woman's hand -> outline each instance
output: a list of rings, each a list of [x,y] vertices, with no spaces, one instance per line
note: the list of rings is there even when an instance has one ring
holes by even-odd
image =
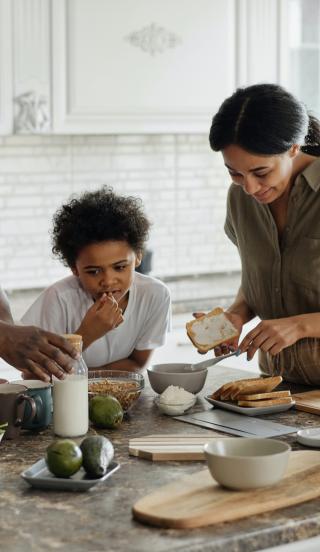
[[[236,328],[239,332],[239,336],[233,339],[214,348],[214,352],[216,357],[224,355],[234,351],[238,348],[238,344],[240,335],[242,330],[243,324],[242,318],[237,314],[226,312],[224,312],[225,315]],[[193,313],[194,318],[201,318],[205,313]],[[199,351],[197,351],[201,354],[206,354]]]
[[[122,311],[119,307],[117,302],[111,294],[103,294],[101,298],[99,299],[90,307],[82,321],[80,326],[76,332],[82,336],[84,349],[111,330],[119,326],[123,321]]]
[[[251,360],[258,349],[260,349],[265,352],[269,352],[271,355],[275,355],[282,351],[285,348],[293,344],[302,337],[299,317],[289,317],[277,319],[261,321],[256,327],[247,334],[240,344],[239,348],[243,352],[247,351],[247,359]]]
[[[61,336],[40,329],[32,326],[20,326],[0,322],[0,356],[7,362],[35,379],[41,379],[45,381],[50,381],[50,376],[54,375],[61,380],[64,376],[65,372],[69,372],[72,369],[73,363],[72,357],[76,359],[77,353],[75,348],[65,339]]]

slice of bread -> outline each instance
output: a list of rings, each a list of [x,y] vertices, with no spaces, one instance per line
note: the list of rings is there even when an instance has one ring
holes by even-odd
[[[187,334],[194,345],[201,353],[205,353],[217,346],[239,336],[239,332],[224,313],[222,309],[219,307],[204,315],[187,323],[186,326]]]
[[[212,399],[221,400],[232,400],[236,398],[240,395],[250,395],[271,392],[276,386],[280,384],[282,380],[282,376],[274,376],[272,377],[262,377],[236,380],[223,385],[214,392],[211,396]]]
[[[256,380],[261,378],[250,378],[251,379],[246,379],[228,382],[223,385],[214,392],[212,393],[211,397],[212,399],[221,400],[227,400],[228,397],[232,390],[241,382],[247,382],[252,381],[252,379]]]
[[[247,400],[247,401],[258,400],[270,399],[279,398],[291,397],[291,393],[290,390],[284,390],[282,391],[271,391],[273,392],[255,394],[239,395],[237,398],[238,401]]]
[[[250,401],[242,400],[237,401],[238,406],[249,407],[259,407],[259,408],[277,405],[286,404],[290,404],[293,402],[291,397],[282,397],[284,398],[279,398],[255,401],[251,400]]]
[[[244,380],[241,384],[241,380],[234,390],[230,394],[231,400],[235,400],[241,395],[250,395],[260,393],[267,393],[271,391],[280,384],[282,380],[282,376],[274,376],[272,377],[260,378],[246,382]]]

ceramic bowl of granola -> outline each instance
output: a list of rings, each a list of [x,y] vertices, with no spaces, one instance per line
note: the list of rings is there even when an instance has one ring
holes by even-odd
[[[95,371],[89,371],[89,398],[99,394],[108,394],[113,396],[118,399],[124,411],[125,412],[129,411],[134,404],[138,399],[144,387],[144,379],[143,374],[132,372],[113,370],[97,370]]]

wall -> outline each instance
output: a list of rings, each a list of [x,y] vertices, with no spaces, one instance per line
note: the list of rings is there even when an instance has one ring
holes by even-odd
[[[118,192],[140,196],[144,201],[148,215],[153,222],[150,245],[154,252],[153,274],[160,277],[230,271],[239,270],[239,263],[237,251],[224,235],[223,228],[228,178],[219,154],[211,153],[206,135],[92,136],[21,136],[0,137],[0,261],[1,283],[7,290],[41,288],[66,275],[69,271],[51,256],[49,232],[52,215],[56,208],[72,194],[87,190],[92,190],[104,184],[112,185]]]

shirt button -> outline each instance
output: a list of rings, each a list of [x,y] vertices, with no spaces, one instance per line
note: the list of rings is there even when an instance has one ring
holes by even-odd
[[[280,291],[278,287],[276,288],[275,289],[276,293],[280,293],[278,292]]]

